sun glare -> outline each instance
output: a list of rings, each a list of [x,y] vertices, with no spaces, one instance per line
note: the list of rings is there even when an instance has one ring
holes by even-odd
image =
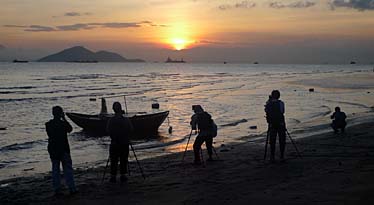
[[[191,42],[191,41],[181,38],[175,38],[171,39],[171,42],[170,42],[172,46],[173,46],[175,50],[181,50],[187,48],[187,47]]]

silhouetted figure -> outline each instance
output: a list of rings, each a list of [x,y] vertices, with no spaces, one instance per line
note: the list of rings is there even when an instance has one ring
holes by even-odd
[[[331,126],[336,134],[337,132],[338,134],[338,130],[341,129],[341,132],[344,133],[346,125],[346,115],[343,111],[342,113],[340,107],[335,107],[335,112],[331,115],[331,119],[333,119]]]
[[[127,118],[123,116],[124,111],[123,111],[120,102],[113,102],[113,110],[115,113],[114,117],[110,118],[107,125],[107,132],[109,133],[111,140],[110,148],[109,150],[111,165],[111,175],[110,182],[116,182],[117,169],[118,165],[118,161],[120,161],[120,181],[123,182],[127,181],[126,172],[127,174],[127,167],[129,151],[129,139],[133,131],[133,127],[131,121]]]
[[[190,124],[192,128],[192,130],[194,130],[198,131],[198,136],[197,136],[193,145],[194,155],[195,156],[194,163],[197,164],[201,164],[200,153],[201,145],[205,142],[207,149],[209,157],[208,160],[212,160],[212,148],[213,140],[212,131],[213,121],[210,114],[204,111],[202,107],[199,105],[193,105],[192,108],[195,114],[191,117],[191,121]]]
[[[275,152],[276,136],[278,135],[279,139],[280,151],[280,159],[284,161],[284,154],[286,142],[286,129],[284,113],[285,113],[285,107],[284,103],[280,100],[279,101],[280,96],[280,92],[277,90],[273,90],[271,94],[271,100],[270,97],[265,106],[266,117],[268,124],[269,134],[270,138],[271,156],[272,163],[275,159]]]
[[[60,163],[62,164],[64,176],[66,183],[69,188],[71,194],[76,194],[76,189],[73,175],[72,160],[70,154],[70,150],[67,135],[69,133],[72,131],[72,127],[65,118],[63,110],[60,106],[56,106],[52,108],[52,111],[54,118],[46,123],[46,130],[48,137],[48,151],[51,159],[52,165],[52,178],[54,190],[56,195],[61,195]]]

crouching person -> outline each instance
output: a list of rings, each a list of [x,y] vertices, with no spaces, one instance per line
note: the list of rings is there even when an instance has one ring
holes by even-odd
[[[201,164],[200,154],[201,146],[204,142],[205,142],[209,157],[208,160],[210,161],[212,160],[213,138],[212,131],[213,121],[210,114],[204,111],[202,107],[199,105],[193,105],[192,108],[195,114],[191,117],[191,121],[190,124],[192,128],[192,130],[194,130],[198,131],[198,136],[197,136],[193,145],[194,155],[194,163],[198,165]]]
[[[120,102],[113,102],[113,110],[115,113],[114,117],[110,118],[107,125],[107,131],[110,135],[111,141],[109,152],[110,159],[111,163],[111,175],[110,182],[115,183],[116,181],[117,170],[118,166],[118,162],[120,162],[120,182],[124,182],[128,181],[126,176],[129,152],[129,140],[130,136],[133,131],[133,127],[130,120],[123,116],[123,111]]]
[[[334,133],[338,133],[338,130],[341,129],[341,132],[344,133],[346,125],[346,115],[345,113],[341,111],[340,107],[336,107],[335,110],[335,111],[331,117],[331,119],[333,119],[331,126],[333,128],[334,132]]]
[[[46,123],[46,130],[48,137],[48,151],[51,159],[52,165],[52,178],[54,190],[56,195],[62,195],[61,189],[60,168],[60,164],[62,164],[64,177],[71,194],[77,193],[74,181],[72,164],[72,160],[70,154],[70,150],[67,135],[69,133],[72,131],[72,127],[65,118],[63,110],[60,106],[56,106],[52,108],[52,111],[54,118]]]

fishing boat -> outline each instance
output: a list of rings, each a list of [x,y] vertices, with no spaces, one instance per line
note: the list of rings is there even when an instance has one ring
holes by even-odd
[[[146,113],[147,112],[129,113],[123,115],[128,117],[132,123],[134,128],[134,132],[136,136],[141,136],[151,134],[157,134],[158,129],[168,116],[169,111],[156,111],[158,112]],[[69,112],[65,114],[77,125],[87,132],[96,135],[107,135],[106,129],[107,123],[110,118],[114,116],[114,114],[104,114],[92,115],[76,113]]]

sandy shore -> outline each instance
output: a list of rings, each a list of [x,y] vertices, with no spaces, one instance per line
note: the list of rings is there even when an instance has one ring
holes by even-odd
[[[263,144],[248,142],[223,146],[215,145],[219,156],[218,160],[211,162],[207,162],[205,166],[192,166],[192,152],[187,153],[186,162],[181,163],[182,153],[140,161],[147,177],[144,181],[135,163],[131,163],[131,175],[127,184],[110,184],[107,180],[101,185],[103,167],[85,170],[76,170],[76,183],[79,190],[78,195],[70,196],[66,190],[66,196],[58,198],[53,196],[50,174],[43,174],[30,177],[5,180],[0,182],[0,204],[30,203],[41,204],[102,204],[106,203],[115,204],[374,204],[374,122],[356,125],[348,128],[346,134],[335,135],[331,132],[307,138],[295,140],[303,158],[298,158],[292,145],[288,140],[287,149],[287,159],[285,163],[277,162],[273,164],[263,160],[264,149]]]

